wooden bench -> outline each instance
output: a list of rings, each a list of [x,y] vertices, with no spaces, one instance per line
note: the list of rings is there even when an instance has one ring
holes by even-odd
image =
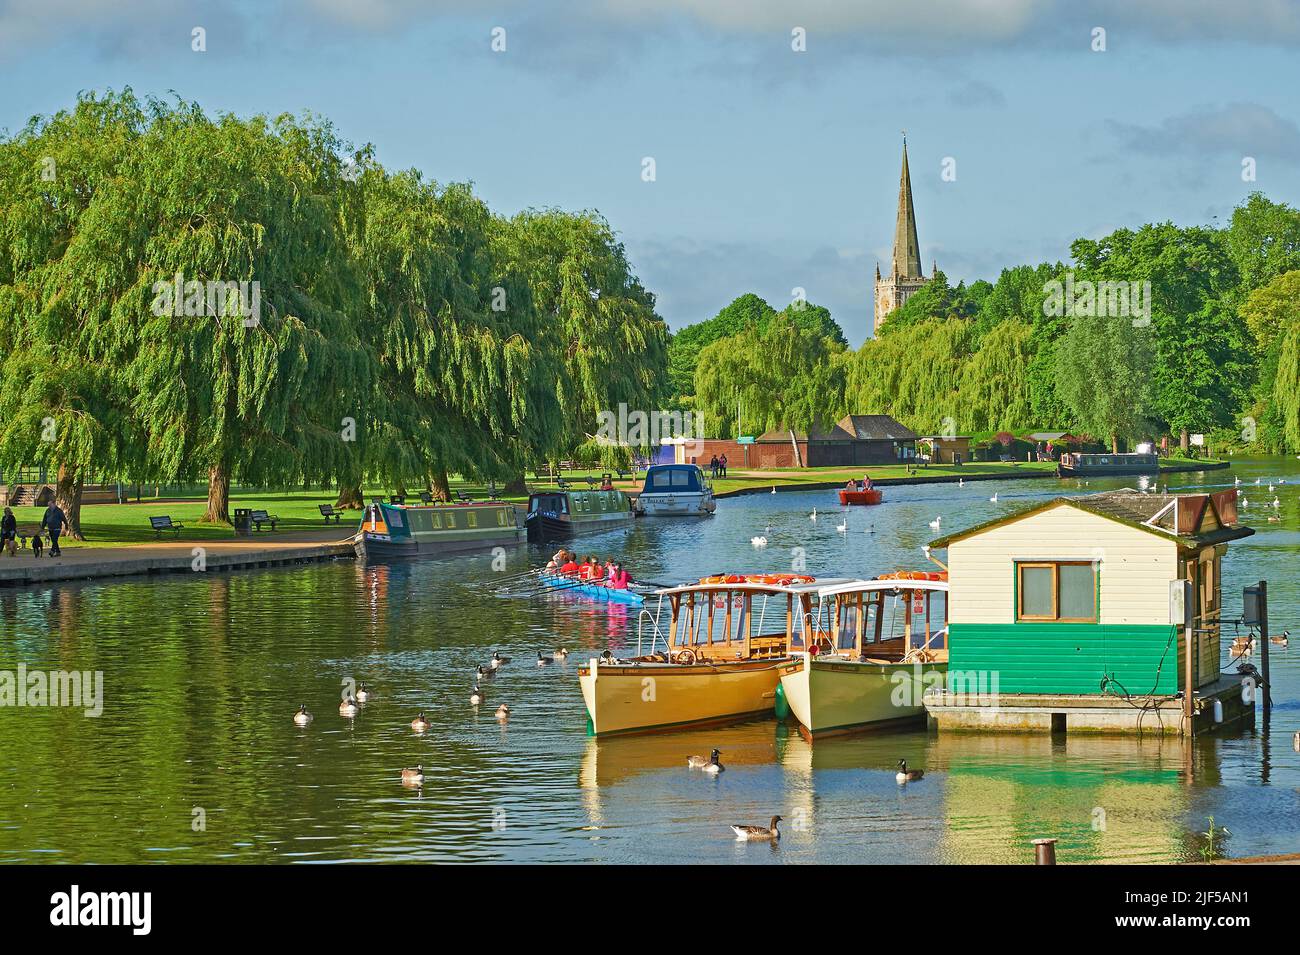
[[[30,529],[26,529],[19,527],[16,531],[17,549],[26,549],[29,539],[41,537],[47,537],[42,528],[36,527]]]
[[[174,522],[169,516],[152,516],[149,518],[152,528],[155,532],[156,539],[160,539],[162,531],[172,531],[178,538],[180,530],[185,529],[183,524]]]
[[[464,504],[473,503],[473,498],[460,491],[455,492],[458,502]]]
[[[330,504],[319,504],[318,509],[323,518],[326,525],[330,524],[331,518],[337,525],[341,520],[342,512],[336,509]]]
[[[557,478],[556,483],[557,487],[561,490],[566,491],[570,489],[572,485],[567,481],[561,478]]]
[[[620,468],[616,470],[618,481],[627,480],[635,476],[635,470],[629,471]]]
[[[276,526],[280,519],[276,516],[270,516],[266,510],[253,510],[250,516],[250,521],[253,523],[255,530],[260,531],[263,524],[270,523],[272,532],[276,530]]]
[[[431,492],[424,490],[419,493],[419,496],[422,503],[426,505],[431,505],[433,502],[433,498]]]
[[[402,494],[391,494],[389,498],[389,503],[393,505],[405,505],[406,496]]]

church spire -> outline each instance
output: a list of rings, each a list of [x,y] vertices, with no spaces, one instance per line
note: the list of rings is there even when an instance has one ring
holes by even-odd
[[[917,231],[907,156],[905,135],[904,133],[901,177],[893,252],[892,271],[894,275],[903,278],[922,278]]]

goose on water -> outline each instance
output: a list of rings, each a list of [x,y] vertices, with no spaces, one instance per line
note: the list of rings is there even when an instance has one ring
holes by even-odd
[[[411,728],[418,733],[422,733],[428,730],[431,725],[427,719],[423,710],[418,713],[416,718],[411,721]]]
[[[354,698],[348,694],[339,704],[339,715],[346,717],[351,717],[355,716],[358,710]]]
[[[896,774],[896,781],[900,784],[904,784],[908,782],[919,780],[923,777],[924,773],[922,770],[908,770],[906,760],[900,759],[898,764],[899,770]]]
[[[471,693],[469,700],[471,706],[478,706],[483,702],[484,698],[480,688],[476,683]]]
[[[313,716],[309,713],[305,704],[302,704],[293,717],[293,721],[296,725],[303,726],[307,725],[313,720]]]
[[[510,713],[510,709],[508,705],[503,703],[497,709],[495,713],[495,718],[500,721],[508,720]]]
[[[422,786],[424,780],[424,776],[421,763],[414,768],[404,768],[401,773],[401,780],[404,785],[413,786]]]
[[[764,840],[775,841],[780,839],[778,824],[784,817],[774,814],[768,827],[749,825],[732,825],[731,829],[736,835],[737,840],[744,841]]]
[[[688,756],[687,762],[688,768],[695,769],[702,769],[720,756],[720,750],[714,748],[710,757],[695,755]]]

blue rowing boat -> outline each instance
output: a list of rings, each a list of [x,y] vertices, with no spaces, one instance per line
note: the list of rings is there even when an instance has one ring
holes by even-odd
[[[558,590],[581,595],[593,599],[639,606],[643,604],[644,598],[642,594],[631,590],[620,590],[594,583],[578,583],[575,577],[542,573],[540,578],[544,585]]]

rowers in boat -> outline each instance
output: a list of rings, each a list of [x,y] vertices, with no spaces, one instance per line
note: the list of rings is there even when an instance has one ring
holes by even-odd
[[[800,574],[742,575],[713,575],[692,583],[660,589],[648,596],[637,626],[637,653],[629,659],[601,658],[579,669],[579,683],[589,715],[589,732],[595,736],[643,733],[741,721],[773,715],[781,664],[791,663],[791,647],[804,641],[803,629],[814,607],[818,588],[848,580],[821,581]]]
[[[932,686],[942,686],[947,669],[946,623],[948,582],[946,573],[920,572],[885,574],[873,580],[831,585],[819,588],[808,641],[796,647],[800,658],[781,669],[781,695],[799,724],[800,733],[810,740],[836,735],[916,724],[924,721],[923,692]]]
[[[849,480],[843,489],[838,492],[841,505],[872,505],[881,504],[883,497],[882,492],[874,486],[869,476],[864,474],[863,480],[859,481]]]
[[[581,564],[577,555],[562,549],[549,563],[540,576],[542,583],[549,588],[573,592],[582,596],[622,603],[640,605],[645,595],[632,589],[632,578],[620,561],[611,558],[602,565],[596,555],[591,555]]]

